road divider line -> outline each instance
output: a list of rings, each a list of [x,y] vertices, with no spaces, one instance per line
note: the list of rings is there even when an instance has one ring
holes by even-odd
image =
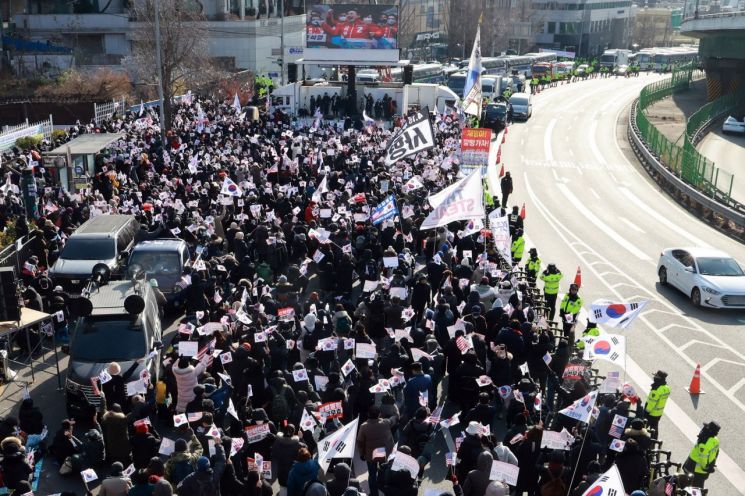
[[[645,231],[628,219],[624,217],[619,217],[619,219],[631,229],[642,234],[645,234]]]
[[[557,119],[552,119],[549,123],[544,134],[544,153],[546,161],[553,161],[554,159],[552,149],[552,144],[551,144],[553,129],[557,122]]]
[[[588,141],[590,145],[590,149],[598,163],[602,165],[608,165],[604,157],[600,151],[598,147],[596,136],[597,126],[597,120],[593,119],[590,125],[590,129],[588,133]]]
[[[592,212],[573,194],[565,184],[557,184],[556,186],[573,206],[580,213],[600,230],[617,243],[642,261],[653,263],[650,257],[603,222]]]
[[[523,173],[526,189],[535,209],[543,216],[551,227],[566,244],[576,253],[575,244],[587,245],[579,241],[578,237],[565,230],[560,229],[558,221],[547,209],[539,199],[531,187],[527,174]],[[691,442],[695,441],[700,428],[674,400],[668,399],[665,414],[686,438]],[[720,450],[718,465],[719,472],[732,484],[738,493],[745,496],[745,473],[724,450]],[[626,372],[642,391],[648,394],[651,379],[633,359],[627,352],[626,363]],[[644,315],[639,315],[638,320],[642,322],[686,362],[693,366],[695,363],[660,332],[656,328]],[[727,394],[721,385],[702,370],[702,375],[715,387],[744,412],[744,405],[735,398]],[[625,300],[623,296],[612,288],[604,278],[599,276],[596,269],[582,260],[589,270],[597,276],[601,283],[609,289],[621,301]],[[722,342],[703,329],[688,317],[682,315],[678,312],[673,314],[703,330],[708,336],[716,341]],[[654,297],[654,294],[637,283],[638,288]],[[672,309],[671,304],[660,300],[660,304]],[[616,266],[606,260],[607,264],[620,272]],[[567,236],[571,236],[577,241],[570,241]],[[597,258],[605,260],[602,256],[596,253]],[[627,279],[635,283],[629,276],[624,274]]]
[[[653,218],[657,222],[667,227],[696,245],[702,247],[711,247],[710,244],[698,237],[682,229],[662,215],[657,212],[645,203],[626,187],[620,187],[619,190],[626,198],[634,204],[646,214]]]

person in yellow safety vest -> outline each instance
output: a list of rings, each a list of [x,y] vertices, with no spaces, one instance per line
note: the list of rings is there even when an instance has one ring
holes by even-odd
[[[595,322],[592,322],[588,320],[586,327],[582,333],[582,337],[596,337],[600,335],[600,330]],[[584,350],[585,346],[585,342],[580,338],[576,343],[576,347],[580,350]]]
[[[550,263],[545,271],[541,274],[540,278],[544,283],[544,298],[546,306],[549,310],[548,320],[553,320],[555,313],[556,299],[557,301],[560,280],[562,279],[563,275],[558,269],[555,264]]]
[[[671,390],[666,381],[668,374],[661,370],[659,370],[654,374],[652,383],[645,407],[645,416],[647,420],[647,425],[652,431],[652,437],[658,440],[658,430],[659,422],[663,414],[666,403],[670,395]]]
[[[512,243],[511,248],[511,253],[513,265],[514,266],[518,265],[521,261],[524,253],[525,244],[525,240],[523,236],[523,229],[517,229],[515,233],[515,237]]]
[[[583,302],[581,298],[578,294],[579,287],[575,284],[571,284],[569,291],[564,297],[560,305],[560,316],[563,323],[564,332],[569,338],[570,343],[574,342],[574,336],[570,334],[572,331],[578,315],[583,306]]]
[[[538,274],[541,268],[541,261],[538,255],[536,248],[531,248],[529,251],[530,258],[528,260],[525,265],[527,276],[527,280],[530,287],[535,287]]]
[[[717,436],[720,430],[719,424],[713,421],[703,425],[703,426],[698,436],[696,444],[692,449],[686,461],[683,465],[683,469],[688,473],[693,473],[693,481],[692,486],[703,489],[705,481],[715,470],[715,465],[719,452],[719,441]]]

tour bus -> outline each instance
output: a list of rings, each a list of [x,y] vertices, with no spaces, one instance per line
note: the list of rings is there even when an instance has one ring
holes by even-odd
[[[673,47],[660,49],[655,53],[654,60],[654,67],[656,71],[670,70],[675,67],[685,64],[697,58],[698,54],[698,47],[684,46],[679,47]]]
[[[429,63],[427,64],[417,64],[413,65],[413,82],[420,83],[425,83],[440,84],[446,82],[446,78],[442,64],[436,63]],[[396,82],[403,82],[404,67],[400,67],[391,70],[392,80]]]

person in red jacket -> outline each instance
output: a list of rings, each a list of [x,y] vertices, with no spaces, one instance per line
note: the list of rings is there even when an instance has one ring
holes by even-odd
[[[317,204],[313,201],[311,201],[306,208],[304,214],[304,219],[306,224],[318,219],[319,211]]]

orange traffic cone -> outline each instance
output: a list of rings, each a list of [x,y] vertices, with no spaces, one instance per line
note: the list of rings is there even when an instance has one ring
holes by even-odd
[[[690,395],[696,395],[705,394],[705,392],[701,390],[701,377],[700,379],[701,370],[700,372],[701,367],[699,362],[697,365],[693,375],[692,379],[688,388],[686,388]]]
[[[520,218],[524,220],[526,216],[526,210],[525,203],[523,203],[520,213]]]
[[[579,287],[581,287],[582,281],[581,268],[578,266],[576,274],[574,280],[574,284],[575,284]]]
[[[499,177],[503,177],[505,175],[504,164],[502,164],[499,175]]]

